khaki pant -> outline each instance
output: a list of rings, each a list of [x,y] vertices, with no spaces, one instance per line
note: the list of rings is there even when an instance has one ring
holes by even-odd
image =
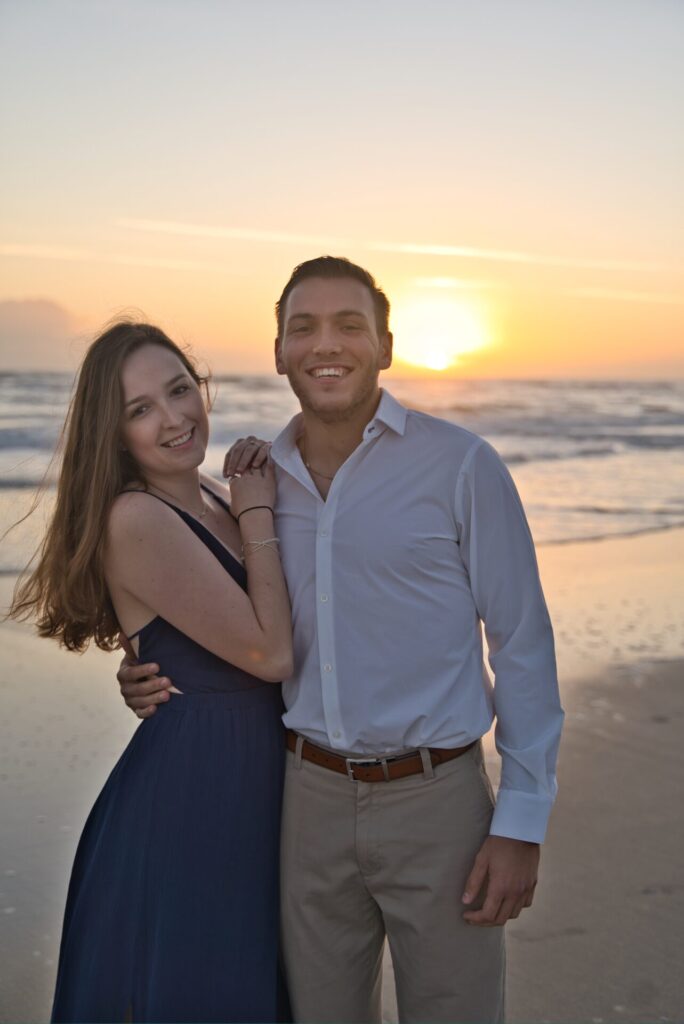
[[[401,1022],[489,1024],[503,1020],[504,959],[503,929],[468,926],[463,920],[462,891],[476,854],[489,830],[493,804],[490,784],[484,772],[480,745],[433,771],[427,760],[425,773],[385,783],[357,783],[288,752],[281,855],[283,947],[294,1017],[297,1022],[379,1022],[382,956],[385,934],[389,941],[395,973],[399,1018]]]

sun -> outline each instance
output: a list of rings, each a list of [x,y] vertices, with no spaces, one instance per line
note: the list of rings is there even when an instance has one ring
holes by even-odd
[[[412,297],[393,306],[392,317],[394,340],[394,355],[399,360],[414,366],[437,371],[443,371],[458,364],[463,356],[485,347],[490,343],[490,333],[484,311],[474,301],[445,295]]]

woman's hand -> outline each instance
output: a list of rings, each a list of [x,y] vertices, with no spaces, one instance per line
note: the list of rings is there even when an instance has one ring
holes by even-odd
[[[271,446],[271,442],[263,441],[251,435],[246,438],[239,438],[231,447],[225,457],[223,471],[223,476],[229,479],[244,472],[249,468],[260,468],[268,461]]]
[[[230,489],[231,493],[231,510],[234,517],[238,518],[242,512],[255,507],[266,507],[273,510],[276,496],[275,474],[273,464],[268,460],[258,468],[250,468],[232,477]]]

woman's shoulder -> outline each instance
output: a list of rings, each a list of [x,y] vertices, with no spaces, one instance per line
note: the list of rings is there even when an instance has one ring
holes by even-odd
[[[161,525],[167,526],[178,519],[177,513],[165,502],[141,488],[122,491],[115,497],[110,509],[108,519],[108,532],[110,542],[130,538],[132,532],[138,534],[156,529]]]

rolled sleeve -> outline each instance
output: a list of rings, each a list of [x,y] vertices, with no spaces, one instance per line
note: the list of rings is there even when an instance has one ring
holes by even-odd
[[[455,504],[461,556],[466,567],[477,612],[484,625],[494,679],[495,742],[502,759],[501,781],[491,829],[492,834],[542,843],[557,787],[555,769],[563,717],[559,696],[552,629],[539,578],[533,542],[519,496],[509,472],[492,446],[478,439],[463,462],[457,483]]]

